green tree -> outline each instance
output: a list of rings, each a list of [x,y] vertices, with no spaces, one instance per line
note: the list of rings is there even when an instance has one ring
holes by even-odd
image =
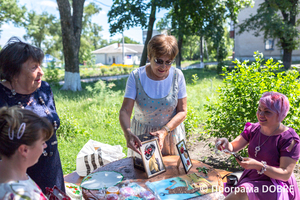
[[[74,91],[81,90],[81,84],[79,70],[79,55],[80,41],[82,29],[82,25],[84,5],[85,0],[73,0],[71,5],[69,0],[57,0],[58,7],[60,16],[62,35],[63,50],[65,62],[65,80],[64,84],[62,88],[64,90],[70,90]]]
[[[45,51],[44,49],[45,54],[49,54],[55,57],[61,59],[59,60],[64,60],[64,56],[61,50],[63,49],[62,43],[62,39],[60,22],[58,21],[52,26],[56,29],[54,33],[53,31],[52,37],[48,38],[43,42],[44,47]]]
[[[26,11],[26,10],[25,6],[19,7],[17,3],[19,2],[16,0],[1,0],[0,3],[0,28],[3,24],[4,23],[12,21],[15,25],[20,25],[20,24],[24,19],[24,14]]]
[[[171,2],[172,8],[163,20],[158,25],[162,29],[168,29],[170,33],[177,36],[179,50],[179,54],[176,59],[176,66],[180,68],[181,54],[181,48],[184,41],[184,35],[187,36],[194,35],[196,34],[201,37],[210,37],[218,49],[219,60],[223,59],[222,55],[226,54],[224,46],[224,37],[223,39],[224,31],[224,24],[227,18],[236,21],[238,13],[243,7],[252,3],[252,0],[231,0],[227,1],[209,0],[202,1],[194,0],[187,1],[181,0],[173,0]]]
[[[200,57],[200,37],[196,35],[191,35],[193,36],[184,36],[184,40],[182,50],[182,56],[183,60],[190,60],[199,59]]]
[[[126,36],[124,36],[124,43],[127,44],[141,44],[137,41],[133,40],[133,39]],[[116,40],[112,40],[108,43],[111,44],[118,43],[122,43],[122,38],[120,38]]]
[[[270,38],[279,40],[277,46],[283,49],[283,63],[286,69],[289,69],[291,65],[292,51],[299,47],[299,29],[298,31],[299,21],[296,19],[299,14],[299,5],[297,0],[266,0],[260,4],[256,14],[252,15],[242,23],[238,26],[240,30],[238,32],[239,34],[245,31],[255,30],[255,37],[262,33],[264,34],[264,39]]]
[[[111,9],[108,14],[110,26],[110,32],[112,35],[116,33],[122,33],[126,29],[128,29],[132,27],[139,26],[144,29],[147,28],[147,35],[145,43],[148,44],[148,43],[152,36],[153,29],[154,23],[156,19],[156,8],[169,8],[169,0],[153,0],[146,2],[142,0],[114,0]],[[145,45],[143,51],[140,66],[145,65],[147,58],[147,46]]]
[[[44,11],[41,15],[37,14],[35,11],[31,11],[27,13],[26,19],[22,24],[22,25],[26,30],[26,34],[23,36],[25,40],[31,39],[34,45],[41,48],[42,47],[42,43],[46,40],[46,38],[51,36],[54,35],[55,31],[58,28],[54,28],[57,24],[57,20],[55,16]]]
[[[93,60],[92,51],[97,49],[100,48],[103,42],[102,36],[100,34],[101,31],[103,31],[102,27],[97,24],[92,22],[92,16],[99,13],[101,10],[100,6],[99,8],[95,3],[91,3],[84,7],[82,26],[82,35],[80,41],[79,59],[79,63],[84,63],[93,64]]]

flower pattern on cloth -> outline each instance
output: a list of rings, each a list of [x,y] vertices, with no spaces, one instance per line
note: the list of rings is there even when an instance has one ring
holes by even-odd
[[[11,181],[7,183],[0,183],[0,199],[7,200],[47,200],[47,197],[43,194],[41,190],[35,182],[34,182],[29,176],[27,180],[13,181]]]
[[[134,109],[134,116],[131,122],[131,130],[134,134],[138,136],[143,135],[150,135],[149,133],[159,130],[171,120],[176,114],[176,110],[178,102],[178,93],[179,89],[178,82],[178,70],[180,69],[175,68],[173,77],[172,86],[167,96],[162,98],[156,99],[149,97],[142,86],[139,75],[138,70],[134,70],[133,73],[135,78],[137,95],[135,100]],[[163,155],[178,155],[176,144],[183,139],[185,139],[185,135],[184,124],[182,123],[177,127],[165,138],[164,145],[162,152]],[[134,156],[133,151],[129,148],[127,156]],[[154,90],[157,88],[153,88]]]

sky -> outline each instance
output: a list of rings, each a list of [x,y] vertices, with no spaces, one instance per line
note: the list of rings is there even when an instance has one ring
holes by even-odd
[[[92,2],[96,3],[102,9],[99,14],[93,16],[92,19],[93,22],[98,24],[98,25],[102,26],[103,30],[101,34],[103,38],[108,40],[121,38],[123,34],[116,34],[112,37],[110,37],[108,19],[107,15],[113,2],[112,0],[86,0],[85,4]],[[54,14],[59,19],[59,13],[57,5],[56,0],[19,0],[17,5],[25,5],[28,11],[31,10],[35,10],[39,15],[44,11],[50,14]],[[16,36],[24,40],[23,36],[26,34],[25,29],[20,27],[16,27],[11,23],[4,23],[0,28],[2,31],[0,37],[0,46],[4,46],[10,37]],[[139,27],[135,27],[128,30],[124,31],[124,36],[131,38],[136,41],[143,43],[142,38],[142,29]],[[161,9],[156,15],[156,19],[155,23],[167,13],[167,10]]]

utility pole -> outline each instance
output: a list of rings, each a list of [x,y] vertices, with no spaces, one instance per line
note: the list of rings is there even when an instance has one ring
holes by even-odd
[[[124,32],[122,32],[122,63],[124,66],[125,62],[125,57],[124,44]]]
[[[204,68],[203,57],[203,37],[201,34],[200,39],[200,68]]]

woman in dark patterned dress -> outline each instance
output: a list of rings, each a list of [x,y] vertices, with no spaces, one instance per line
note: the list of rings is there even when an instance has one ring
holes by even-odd
[[[54,129],[54,134],[47,142],[47,147],[42,155],[39,159],[38,163],[31,167],[27,171],[28,175],[37,183],[45,194],[45,187],[52,187],[55,185],[63,191],[65,191],[63,175],[61,163],[58,150],[56,131],[60,124],[60,121],[56,111],[53,94],[48,83],[41,80],[44,73],[41,68],[40,65],[44,57],[44,54],[42,50],[38,48],[21,41],[17,37],[12,37],[2,49],[0,53],[0,75],[2,82],[0,82],[0,107],[5,106],[10,106],[18,105],[22,108],[31,110],[42,117],[46,117],[51,123]]]

